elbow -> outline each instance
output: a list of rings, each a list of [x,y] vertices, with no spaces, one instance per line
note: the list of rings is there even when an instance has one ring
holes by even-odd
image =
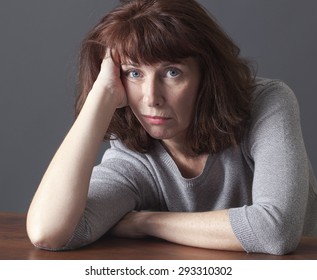
[[[28,236],[29,238],[31,243],[36,247],[40,249],[53,251],[57,251],[61,250],[65,247],[66,243],[64,242],[62,242],[57,238],[48,234],[37,232],[32,231],[28,231]]]
[[[295,251],[298,246],[300,240],[298,240],[294,238],[285,238],[285,236],[281,234],[281,236],[277,238],[275,238],[268,242],[264,245],[264,249],[265,253],[275,255],[285,255]]]
[[[64,243],[61,243],[57,241],[53,238],[43,235],[36,235],[28,234],[30,241],[34,246],[40,249],[52,251],[57,251],[62,250],[63,246],[64,248]]]
[[[285,255],[295,251],[299,244],[301,237],[301,231],[295,227],[287,226],[280,226],[276,225],[273,230],[268,229],[264,231],[262,237],[262,241],[263,253],[275,255]]]
[[[36,247],[41,249],[53,251],[63,250],[63,249],[67,243],[68,239],[64,234],[59,234],[57,230],[37,224],[31,223],[28,219],[27,222],[27,234],[29,238],[31,243]]]
[[[292,252],[297,249],[302,235],[302,216],[280,210],[276,207],[266,207],[255,205],[252,206],[241,208],[248,213],[240,212],[240,214],[237,209],[237,215],[235,220],[232,219],[233,228],[241,244],[247,253],[261,253],[275,255],[284,255]],[[232,215],[236,213],[233,212]]]

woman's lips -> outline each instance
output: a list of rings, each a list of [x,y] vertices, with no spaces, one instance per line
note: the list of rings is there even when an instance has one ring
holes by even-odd
[[[167,124],[165,123],[172,119],[167,117],[154,116],[146,115],[142,115],[146,122],[148,122],[150,124],[156,125],[160,125]]]

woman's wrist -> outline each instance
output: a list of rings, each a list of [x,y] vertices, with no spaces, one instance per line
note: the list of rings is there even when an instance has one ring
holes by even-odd
[[[140,219],[139,228],[142,233],[146,236],[150,236],[159,237],[158,234],[157,229],[161,228],[160,227],[161,213],[159,212],[143,211],[138,213],[140,213]]]

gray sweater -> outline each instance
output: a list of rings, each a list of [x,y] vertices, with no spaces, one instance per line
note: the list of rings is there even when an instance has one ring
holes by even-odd
[[[134,210],[193,212],[210,211],[220,209],[229,209],[230,222],[236,236],[246,251],[276,254],[285,254],[295,249],[302,235],[317,235],[317,184],[307,157],[301,131],[298,105],[294,95],[287,85],[277,80],[257,79],[257,86],[255,90],[248,132],[239,146],[229,148],[217,154],[209,155],[202,174],[195,178],[187,179],[182,176],[175,163],[158,140],[154,150],[149,155],[130,151],[119,140],[111,141],[111,148],[106,151],[100,164],[93,169],[86,210],[71,239],[63,249],[72,249],[89,244],[102,236],[127,213]]]

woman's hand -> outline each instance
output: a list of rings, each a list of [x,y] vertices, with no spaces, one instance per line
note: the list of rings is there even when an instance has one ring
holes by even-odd
[[[116,61],[120,61],[119,57],[117,53],[113,53],[113,57],[112,57],[109,49],[108,49],[102,62],[100,71],[98,76],[95,82],[93,87],[99,89],[103,92],[115,96],[116,100],[117,108],[124,107],[128,105],[125,89],[122,83],[120,75],[121,71],[120,70],[120,66],[115,62]],[[115,61],[113,60],[114,57]]]

